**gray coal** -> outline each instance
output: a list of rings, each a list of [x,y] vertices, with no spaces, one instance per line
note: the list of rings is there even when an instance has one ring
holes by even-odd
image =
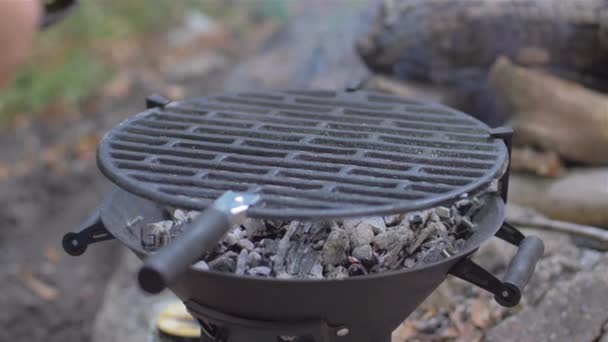
[[[246,219],[243,224],[236,226],[223,239],[212,252],[208,253],[198,264],[200,269],[254,276],[287,279],[341,279],[363,275],[416,267],[441,260],[460,251],[467,240],[476,230],[475,216],[483,206],[486,195],[457,200],[451,207],[443,206],[404,214],[381,217],[352,218],[333,221],[287,221]],[[199,214],[178,209],[173,211],[173,220],[157,222],[146,226],[142,239],[148,250],[161,247],[171,239],[177,238],[185,225]]]

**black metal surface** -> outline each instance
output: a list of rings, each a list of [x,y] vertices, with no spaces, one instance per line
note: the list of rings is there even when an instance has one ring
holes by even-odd
[[[202,257],[204,253],[211,252],[222,238],[233,226],[232,221],[228,213],[211,206],[203,212],[187,227],[183,231],[179,237],[153,255],[147,258],[138,275],[138,280],[141,287],[146,291],[153,294],[159,293],[175,280],[179,275],[187,271],[188,267]]]
[[[261,195],[262,202],[248,210],[248,216],[270,218],[307,219],[387,214],[420,209],[452,201],[464,193],[474,194],[503,174],[507,163],[507,150],[502,140],[491,136],[489,127],[467,115],[438,105],[418,103],[383,94],[363,92],[294,91],[254,93],[225,94],[187,101],[173,102],[150,109],[123,122],[106,135],[99,147],[98,162],[103,173],[124,189],[151,200],[174,206],[202,210],[225,191],[255,192]]]
[[[500,197],[494,196],[473,220],[479,228],[467,241],[461,252],[438,262],[415,268],[338,280],[274,279],[195,270],[191,268],[169,288],[185,302],[192,301],[212,310],[241,319],[222,325],[228,328],[252,328],[247,322],[290,322],[295,325],[300,322],[323,321],[330,327],[347,327],[351,331],[347,337],[340,337],[334,334],[330,334],[330,342],[382,342],[445,278],[455,264],[465,259],[499,230],[504,217],[504,205]],[[103,223],[110,233],[144,259],[148,254],[141,246],[139,236],[125,228],[126,222],[134,222],[137,217],[146,217],[133,226],[136,231],[141,225],[163,219],[162,209],[155,203],[121,190],[111,192],[102,208],[101,215]],[[251,340],[228,340],[228,342],[250,342]],[[213,315],[209,319],[216,323],[218,317]]]

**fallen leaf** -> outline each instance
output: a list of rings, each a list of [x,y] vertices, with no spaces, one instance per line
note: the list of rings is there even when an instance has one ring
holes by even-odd
[[[19,272],[18,277],[22,284],[32,292],[40,298],[46,301],[54,301],[59,295],[59,291],[54,287],[43,282],[35,277],[30,271],[23,270]]]
[[[47,260],[53,264],[58,264],[61,258],[61,254],[58,249],[54,246],[48,245],[46,245],[44,249],[44,255]]]
[[[7,165],[3,164],[0,164],[0,182],[8,180],[12,175],[12,168]]]
[[[481,329],[485,329],[490,326],[492,321],[491,314],[489,307],[489,303],[481,297],[477,297],[473,302],[470,307],[470,316],[472,321],[474,325]]]
[[[398,328],[393,331],[391,342],[406,342],[410,340],[417,335],[417,330],[414,324],[408,321],[404,321]]]
[[[102,91],[104,95],[113,98],[124,98],[130,94],[132,86],[132,81],[130,77],[123,73],[117,76],[109,82],[105,84]]]
[[[186,90],[184,87],[177,85],[172,84],[166,86],[163,92],[167,97],[174,100],[178,100],[183,99],[186,95]]]

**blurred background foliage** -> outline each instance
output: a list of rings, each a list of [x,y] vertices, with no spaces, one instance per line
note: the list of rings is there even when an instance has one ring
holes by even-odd
[[[112,42],[136,39],[161,39],[160,33],[179,21],[187,11],[199,11],[230,26],[232,33],[238,35],[247,29],[249,20],[269,18],[283,22],[287,17],[286,2],[281,0],[222,1],[216,0],[81,0],[79,7],[63,22],[39,34],[36,40],[34,53],[30,61],[18,71],[11,85],[0,92],[0,122],[18,115],[40,112],[51,106],[55,108],[70,108],[81,104],[95,94],[102,84],[110,78],[115,70],[98,53],[100,46],[104,49],[112,47]]]

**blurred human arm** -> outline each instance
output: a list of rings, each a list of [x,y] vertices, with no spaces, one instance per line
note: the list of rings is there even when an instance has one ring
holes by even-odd
[[[39,0],[0,0],[0,87],[4,86],[10,79],[18,67],[27,60],[32,48],[32,42],[39,25],[42,9]]]

